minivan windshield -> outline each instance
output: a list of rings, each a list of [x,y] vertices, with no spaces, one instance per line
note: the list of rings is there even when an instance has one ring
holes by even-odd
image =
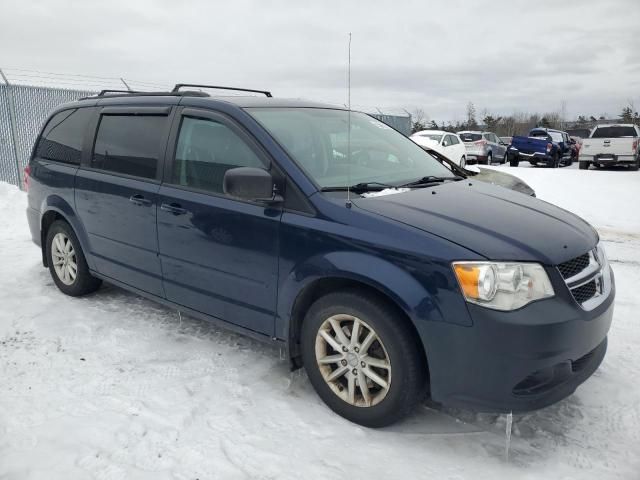
[[[454,175],[423,149],[403,135],[385,124],[363,113],[351,112],[350,118],[351,132],[349,156],[348,136],[349,112],[344,110],[319,108],[246,108],[248,112],[270,133],[287,152],[321,188],[341,187],[358,184],[380,183],[397,186],[426,177],[444,177],[454,179]]]

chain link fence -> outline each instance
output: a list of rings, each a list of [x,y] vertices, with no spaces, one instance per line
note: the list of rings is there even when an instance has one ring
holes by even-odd
[[[96,77],[87,75],[63,74],[14,69],[0,69],[0,182],[7,182],[22,188],[23,170],[27,164],[36,138],[49,113],[61,104],[73,101],[79,98],[96,94],[101,89],[108,88],[129,89],[130,85],[136,90],[144,90],[167,91],[167,87],[158,84],[114,77]],[[411,132],[412,120],[411,115],[403,110],[361,106],[355,110],[364,111],[408,136]]]
[[[22,171],[28,162],[32,147],[42,125],[46,119],[50,111],[64,103],[76,100],[81,97],[97,93],[92,91],[10,84],[0,84],[0,181],[9,183],[22,187]]]

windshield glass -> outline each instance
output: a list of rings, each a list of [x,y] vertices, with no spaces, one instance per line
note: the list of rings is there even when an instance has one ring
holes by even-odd
[[[606,127],[597,127],[593,133],[591,138],[614,138],[633,137],[637,136],[635,128],[631,126],[608,126]]]
[[[561,133],[560,132],[556,132],[550,131],[549,134],[554,142],[558,143],[559,142],[563,142],[563,138]]]
[[[248,112],[265,127],[268,131],[289,154],[321,188],[354,185],[360,183],[376,182],[398,185],[428,176],[447,177],[453,178],[452,173],[415,143],[383,123],[365,114],[351,112],[351,153],[349,161],[348,148],[348,112],[343,110],[308,108],[247,108]]]
[[[438,142],[441,140],[442,136],[443,135],[436,134],[422,133],[418,133],[420,134],[416,134],[415,136],[429,139],[433,141]]]

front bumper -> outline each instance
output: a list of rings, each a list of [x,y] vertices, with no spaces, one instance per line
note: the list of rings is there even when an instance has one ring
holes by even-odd
[[[612,276],[611,292],[604,302],[591,311],[585,311],[576,303],[567,289],[556,289],[556,297],[532,303],[514,312],[500,312],[469,304],[468,308],[473,322],[472,327],[463,327],[444,322],[426,322],[420,333],[424,342],[429,363],[432,400],[449,406],[491,412],[522,412],[543,408],[568,396],[596,370],[604,358],[607,344],[607,334],[612,322],[615,286]]]

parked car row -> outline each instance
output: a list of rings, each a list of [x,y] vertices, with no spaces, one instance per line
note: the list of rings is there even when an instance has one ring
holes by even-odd
[[[462,131],[455,133],[438,130],[423,130],[415,133],[410,137],[413,141],[424,147],[428,147],[444,155],[458,165],[463,167],[468,163],[477,163],[490,164],[494,162],[505,163],[507,159],[506,154],[508,144],[492,132],[482,131]]]
[[[495,162],[504,163],[508,161],[511,166],[516,167],[522,162],[529,162],[532,166],[543,165],[553,168],[572,165],[574,161],[579,161],[579,169],[587,169],[592,165],[600,168],[606,166],[627,166],[634,171],[640,169],[640,127],[630,124],[616,124],[614,125],[600,125],[589,131],[585,129],[574,130],[570,132],[547,128],[533,128],[527,136],[497,137],[493,132],[477,131],[461,131],[456,134],[439,130],[425,130],[414,133],[410,138],[421,146],[436,151],[463,168],[468,164],[475,163],[491,164]]]

